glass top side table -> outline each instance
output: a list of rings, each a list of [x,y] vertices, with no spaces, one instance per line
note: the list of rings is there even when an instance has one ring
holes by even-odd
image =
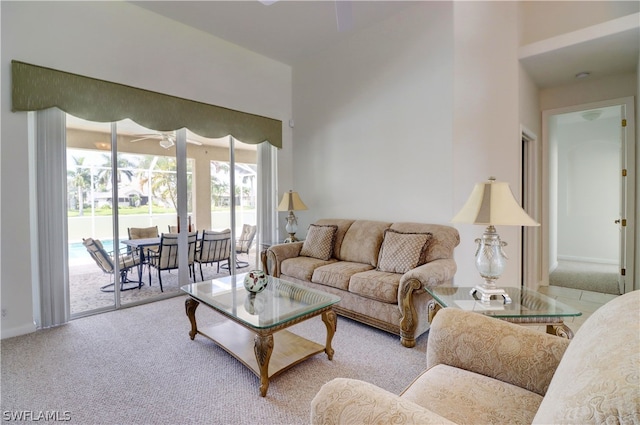
[[[567,338],[573,338],[573,331],[563,323],[566,318],[580,316],[581,312],[554,299],[532,290],[510,287],[504,288],[513,302],[505,305],[502,299],[491,300],[488,304],[481,302],[470,294],[472,287],[437,286],[439,287],[425,287],[426,291],[433,297],[429,305],[429,323],[440,308],[448,307],[461,309],[475,312],[507,321],[512,323],[530,325],[546,325],[547,333]]]

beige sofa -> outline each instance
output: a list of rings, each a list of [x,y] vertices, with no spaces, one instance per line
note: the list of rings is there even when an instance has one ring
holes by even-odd
[[[452,250],[459,244],[459,234],[455,228],[443,225],[414,223],[393,223],[377,221],[337,219],[322,219],[310,226],[305,241],[271,246],[263,257],[263,267],[268,274],[340,296],[341,300],[335,308],[336,313],[401,336],[401,343],[407,347],[415,347],[415,339],[429,328],[427,305],[431,298],[423,287],[451,284],[456,268]]]
[[[399,396],[362,381],[341,378],[330,381],[322,387],[311,403],[311,423],[316,424],[370,424],[374,423],[415,424],[640,424],[640,290],[616,298],[598,309],[580,328],[573,339],[569,340],[471,312],[448,308],[439,311],[432,324],[427,345],[427,369]]]

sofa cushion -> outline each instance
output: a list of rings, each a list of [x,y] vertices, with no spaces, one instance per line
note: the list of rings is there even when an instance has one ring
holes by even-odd
[[[341,251],[342,242],[346,233],[355,220],[345,219],[319,219],[313,224],[322,225],[336,225],[337,229],[335,237],[333,252],[333,256],[336,258],[341,259],[339,255]]]
[[[310,257],[306,257],[300,256],[283,260],[280,266],[280,273],[286,275],[294,277],[303,280],[310,281],[315,269],[319,267],[337,261],[334,259],[326,261]]]
[[[311,257],[323,260],[328,260],[332,257],[333,251],[334,241],[337,229],[337,225],[322,225],[310,224],[307,235],[300,253],[301,256]]]
[[[533,419],[542,400],[542,396],[511,384],[466,370],[440,364],[429,369],[417,378],[400,397],[405,400],[411,401],[456,423],[470,423],[470,418],[476,424],[530,424]]]
[[[368,298],[387,303],[397,304],[398,300],[398,289],[400,280],[402,276],[401,274],[377,271],[376,269],[355,274],[350,279],[348,288],[349,292]]]
[[[369,264],[376,268],[378,256],[383,239],[384,231],[392,224],[384,222],[361,220],[357,220],[350,226],[343,239],[340,252],[336,257],[341,260],[346,261]]]
[[[379,256],[378,267],[379,271],[394,273],[405,273],[421,264],[420,262],[424,257],[424,253],[433,234],[427,233],[403,233],[388,228],[384,233],[384,237]]]
[[[459,244],[460,240],[459,233],[455,228],[445,225],[431,224],[408,222],[398,222],[392,224],[391,229],[405,233],[431,233],[433,237],[428,246],[425,252],[425,258],[421,260],[421,264],[427,263],[438,259],[453,258],[453,252],[455,247]]]
[[[316,268],[313,273],[311,280],[312,282],[344,290],[348,290],[350,278],[357,273],[372,269],[373,266],[366,264],[341,261]]]

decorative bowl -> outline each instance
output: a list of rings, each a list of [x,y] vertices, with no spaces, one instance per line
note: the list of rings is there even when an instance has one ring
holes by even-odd
[[[248,292],[257,293],[265,289],[268,283],[268,278],[264,271],[260,270],[252,270],[247,273],[244,279],[244,285]]]

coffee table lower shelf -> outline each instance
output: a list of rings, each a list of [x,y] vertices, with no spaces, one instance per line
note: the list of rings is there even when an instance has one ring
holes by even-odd
[[[269,379],[297,364],[324,351],[330,361],[333,357],[334,351],[331,346],[331,342],[336,329],[336,313],[328,306],[275,327],[266,329],[249,328],[229,319],[219,324],[206,327],[204,331],[197,328],[195,312],[199,302],[189,297],[185,302],[186,312],[191,324],[189,335],[192,341],[198,333],[211,340],[251,370],[254,374],[260,378],[260,395],[265,398],[269,385]],[[290,326],[320,314],[327,330],[326,346],[316,343],[284,329]]]
[[[255,344],[259,338],[257,334],[233,322],[228,321],[196,332],[211,340],[251,370],[256,376],[261,377],[261,370],[256,358]],[[280,373],[301,362],[315,355],[326,351],[324,346],[309,340],[286,330],[282,330],[273,334],[273,348],[268,364],[268,379],[275,377]]]

